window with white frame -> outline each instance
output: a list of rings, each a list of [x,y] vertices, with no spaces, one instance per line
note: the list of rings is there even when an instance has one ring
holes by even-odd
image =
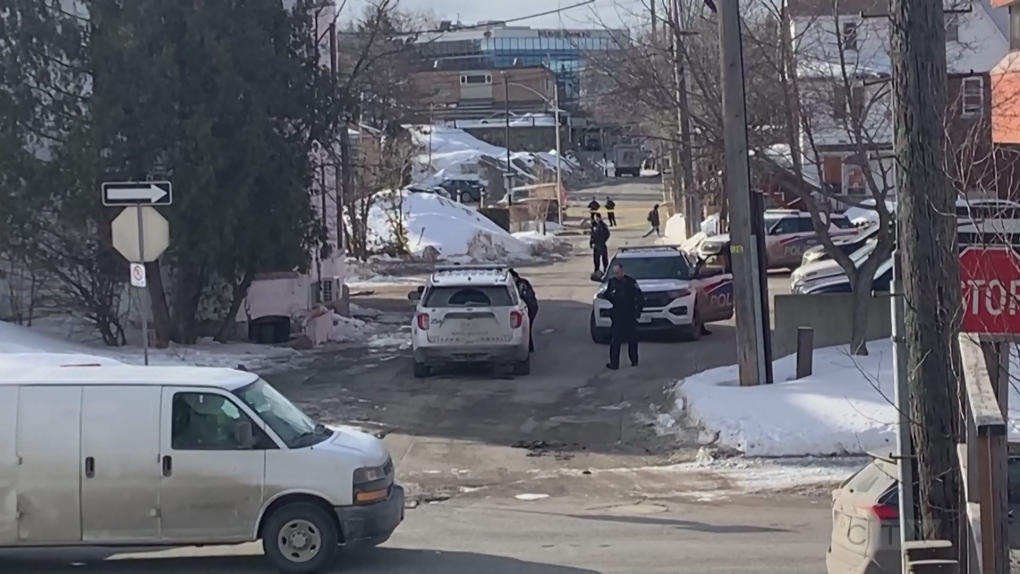
[[[985,105],[984,82],[981,76],[963,78],[961,85],[961,92],[960,96],[961,104],[961,112],[963,116],[972,116],[981,114]]]
[[[858,23],[854,22],[844,22],[842,25],[841,36],[843,50],[854,51],[858,50]]]
[[[945,38],[946,42],[959,42],[959,20],[956,14],[945,14]]]

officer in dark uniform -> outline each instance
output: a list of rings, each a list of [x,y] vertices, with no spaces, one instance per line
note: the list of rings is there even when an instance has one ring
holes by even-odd
[[[639,361],[638,352],[637,327],[637,320],[641,313],[643,302],[643,297],[636,280],[625,274],[622,264],[616,262],[612,268],[613,277],[609,281],[605,290],[600,296],[612,303],[611,317],[612,321],[611,331],[610,356],[609,361],[606,365],[607,369],[615,370],[619,368],[620,353],[622,344],[626,343],[628,347],[628,355],[632,366],[637,366]]]
[[[526,304],[529,318],[529,351],[534,352],[533,334],[535,322],[539,308],[536,294],[532,285],[529,281],[521,277],[513,268],[508,271],[514,279],[521,297]]]

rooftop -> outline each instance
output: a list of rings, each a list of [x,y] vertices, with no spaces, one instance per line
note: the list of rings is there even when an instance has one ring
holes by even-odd
[[[257,374],[232,369],[185,366],[164,367],[156,366],[90,366],[88,362],[71,366],[0,368],[0,387],[7,385],[102,386],[167,386],[190,387],[214,387],[233,390],[258,380]]]

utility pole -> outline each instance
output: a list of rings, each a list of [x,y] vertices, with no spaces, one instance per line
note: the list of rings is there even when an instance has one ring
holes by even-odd
[[[505,137],[507,171],[505,176],[506,182],[506,189],[508,206],[513,206],[513,201],[512,191],[513,189],[513,182],[512,165],[510,143],[510,118],[509,95],[509,78],[505,71],[503,71],[504,89]]]
[[[684,47],[684,36],[687,32],[684,19],[683,0],[672,0],[674,42],[673,59],[676,88],[676,96],[678,104],[677,114],[679,138],[678,157],[680,164],[674,168],[674,180],[681,184],[678,190],[679,198],[682,203],[678,206],[674,200],[674,208],[681,207],[685,219],[687,238],[699,232],[702,217],[700,202],[696,196],[691,133],[691,119],[689,107],[686,72],[684,61],[686,54]],[[676,169],[682,169],[681,179],[676,178]]]
[[[343,191],[346,187],[346,181],[342,187],[341,178],[346,176],[346,170],[338,169],[337,162],[333,160],[334,186],[336,209],[337,256],[341,258],[344,254],[344,224]],[[329,25],[328,32],[330,36],[329,40],[330,60],[331,82],[333,86],[333,94],[337,94],[338,62],[336,22],[334,22]],[[342,144],[342,157],[340,161],[344,162],[349,151],[349,144],[345,149]],[[330,157],[335,158],[335,150],[332,142],[330,142]],[[341,127],[343,131],[342,141],[349,141],[344,138],[348,129],[346,124]],[[326,189],[322,189],[324,197]],[[326,217],[325,210],[322,217]]]
[[[554,80],[554,99],[553,103],[554,107],[555,139],[557,157],[556,168],[556,202],[558,214],[558,222],[562,227],[563,221],[563,206],[561,202],[563,196],[562,189],[562,155],[563,151],[561,145],[560,107],[558,83]]]
[[[717,12],[720,39],[721,81],[723,96],[723,110],[726,182],[728,199],[736,322],[736,342],[740,384],[746,386],[767,383],[771,378],[771,365],[766,359],[763,316],[768,313],[767,300],[762,302],[761,266],[765,264],[760,258],[760,245],[764,239],[760,234],[752,231],[753,227],[749,169],[740,7],[739,0],[719,0]]]
[[[947,67],[943,3],[929,0],[891,0],[889,5],[894,135],[893,139],[897,168],[897,229],[910,232],[900,233],[896,248],[904,272],[898,275],[905,300],[902,335],[905,339],[907,385],[910,397],[910,425],[918,471],[918,501],[922,540],[949,540],[955,549],[967,548],[960,536],[961,486],[956,445],[961,427],[960,390],[960,353],[957,339],[961,302],[957,224],[953,216],[957,195],[945,172],[945,113],[947,101]],[[913,514],[901,517],[905,524],[913,523]]]

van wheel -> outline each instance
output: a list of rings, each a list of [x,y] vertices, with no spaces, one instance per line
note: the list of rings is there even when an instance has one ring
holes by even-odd
[[[416,378],[426,378],[430,376],[431,370],[429,366],[425,364],[414,361],[413,376]]]
[[[284,574],[312,574],[320,571],[330,565],[336,554],[339,544],[339,533],[335,521],[322,509],[310,503],[297,503],[287,505],[277,510],[268,518],[263,531],[263,547],[266,557]]]
[[[513,367],[513,374],[519,376],[529,375],[531,371],[531,360],[530,355],[522,361],[515,363]]]

